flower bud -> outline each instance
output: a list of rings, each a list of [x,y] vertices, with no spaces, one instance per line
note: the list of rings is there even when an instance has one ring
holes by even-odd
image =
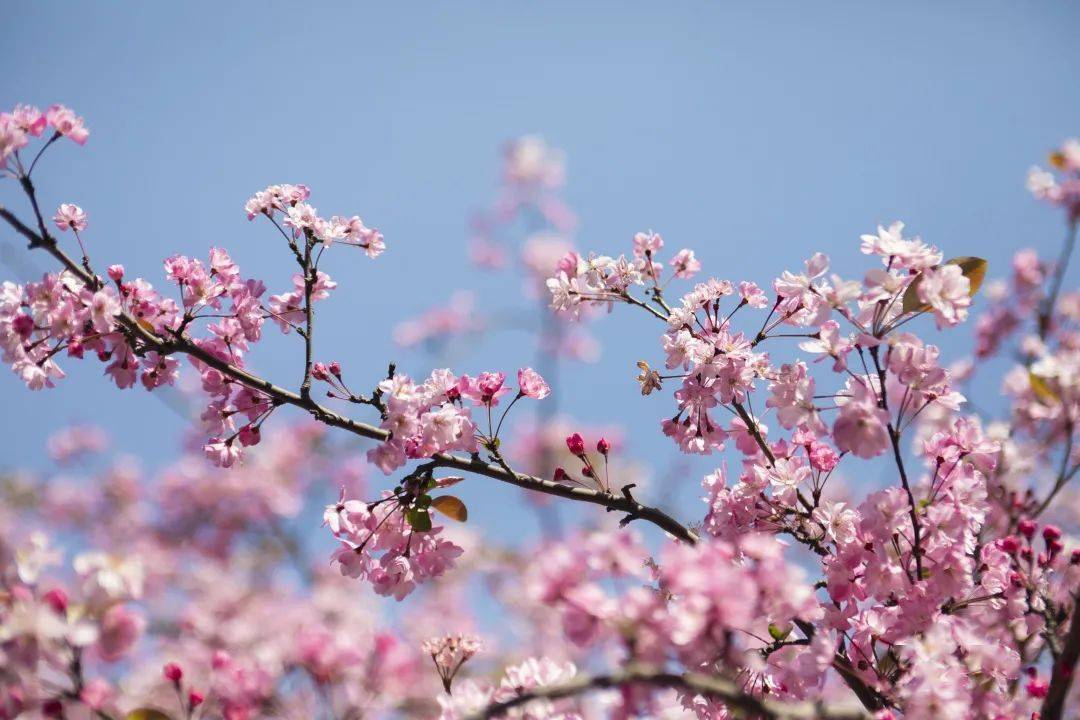
[[[1020,541],[1016,536],[1010,535],[998,540],[997,545],[1003,551],[1009,554],[1014,554],[1018,552],[1021,546]]]
[[[60,588],[54,588],[43,594],[42,598],[43,602],[53,609],[58,614],[65,615],[68,607],[68,597],[65,591]]]
[[[182,668],[178,664],[169,662],[163,666],[163,676],[168,680],[176,684],[180,682],[183,676]]]

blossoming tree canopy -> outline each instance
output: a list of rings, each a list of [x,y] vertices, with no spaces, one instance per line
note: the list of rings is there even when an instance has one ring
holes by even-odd
[[[505,441],[525,405],[551,403],[558,386],[532,367],[410,376],[392,364],[381,378],[355,379],[345,358],[320,357],[315,306],[364,269],[338,260],[349,248],[375,260],[388,248],[382,234],[355,215],[320,215],[305,185],[278,184],[255,193],[242,210],[281,246],[282,276],[248,278],[223,248],[164,258],[165,285],[129,275],[122,264],[94,265],[94,213],[67,201],[48,211],[37,190],[50,153],[90,138],[84,120],[61,104],[42,111],[24,104],[0,116],[0,168],[10,191],[0,214],[11,234],[52,259],[54,269],[33,283],[4,283],[0,300],[0,335],[5,361],[32,392],[59,385],[67,364],[95,356],[118,389],[174,386],[186,364],[198,377],[201,453],[185,455],[157,479],[119,461],[76,490],[61,479],[84,455],[104,455],[108,440],[90,428],[70,429],[50,440],[59,478],[10,484],[0,527],[0,717],[199,718],[309,717],[574,718],[596,717],[781,718],[1063,718],[1080,711],[1073,678],[1080,652],[1080,554],[1069,534],[1080,526],[1071,481],[1080,469],[1076,432],[1080,400],[1080,294],[1065,283],[1080,213],[1080,142],[1070,139],[1027,179],[1031,192],[1063,213],[1067,241],[1055,261],[1020,250],[1007,280],[994,280],[970,247],[937,248],[894,221],[860,237],[867,270],[859,280],[830,273],[830,259],[818,252],[763,287],[747,280],[710,278],[691,247],[670,251],[660,233],[640,232],[620,256],[579,252],[559,241],[526,248],[526,268],[541,275],[552,322],[576,322],[625,305],[660,342],[652,357],[623,359],[643,395],[671,393],[662,418],[642,416],[684,453],[738,458],[704,477],[705,506],[698,517],[678,518],[639,497],[620,444],[568,427],[551,468],[521,467]],[[495,480],[564,502],[596,506],[587,529],[567,529],[531,548],[500,548],[474,539],[483,522],[452,490],[455,485]],[[507,149],[503,208],[537,207],[555,230],[573,227],[573,215],[554,195],[565,173],[562,155],[530,137]],[[340,499],[324,508],[322,537],[333,542],[332,571],[301,558],[304,497],[318,480],[341,486]],[[251,363],[265,330],[292,336],[298,342],[296,378],[263,378]],[[1002,418],[985,414],[964,384],[995,355],[1011,366],[1000,381],[1009,406]],[[481,585],[523,631],[483,640],[465,591]],[[947,331],[976,317],[972,356],[949,364],[919,333]],[[403,603],[407,623],[396,628],[356,594],[359,583]],[[868,461],[890,467],[883,487],[843,486]],[[485,245],[473,254],[486,265],[502,263],[502,250]],[[364,458],[335,437],[367,439]],[[79,537],[71,563],[64,560],[67,536]],[[427,336],[429,326],[408,327],[407,338]]]

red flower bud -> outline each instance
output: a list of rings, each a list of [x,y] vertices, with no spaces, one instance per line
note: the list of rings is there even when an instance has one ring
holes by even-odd
[[[65,591],[60,588],[54,588],[45,593],[41,599],[54,610],[58,614],[65,615],[68,605],[68,597]]]
[[[1009,554],[1014,554],[1019,551],[1021,546],[1019,538],[1011,535],[1000,539],[997,542],[998,547],[1003,551]]]
[[[606,457],[611,447],[611,443],[605,438],[601,438],[597,443],[596,450]]]
[[[1022,519],[1018,524],[1018,529],[1020,533],[1030,540],[1033,536],[1038,525],[1033,521],[1029,519]]]
[[[580,434],[576,432],[566,438],[567,447],[571,454],[578,456],[582,456],[585,451],[585,443],[583,438]]]
[[[169,662],[163,666],[163,674],[166,679],[174,683],[179,683],[184,675],[182,669],[178,664]]]
[[[188,699],[190,708],[192,709],[196,708],[204,702],[204,695],[198,691],[193,689],[189,691]]]

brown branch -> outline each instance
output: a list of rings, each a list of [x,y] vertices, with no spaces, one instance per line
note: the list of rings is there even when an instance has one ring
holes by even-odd
[[[899,473],[902,486],[907,496],[909,507],[909,515],[913,530],[912,552],[915,558],[916,568],[915,582],[922,580],[923,576],[921,537],[921,525],[918,518],[917,505],[907,475],[902,456],[900,445],[900,432],[893,424],[890,417],[888,425],[888,432],[895,460]],[[880,387],[880,407],[887,412],[889,411],[886,386],[886,369],[880,364],[878,345],[868,348],[878,376]]]
[[[141,344],[142,350],[153,350],[163,355],[185,354],[221,372],[233,380],[263,393],[278,404],[298,407],[323,423],[371,440],[384,441],[390,436],[386,430],[338,414],[311,399],[281,387],[244,369],[235,366],[204,350],[183,335],[165,339],[141,326],[129,313],[122,312],[116,319],[129,338]],[[452,468],[491,478],[533,491],[597,505],[648,521],[680,540],[693,544],[699,539],[694,532],[660,509],[642,504],[628,496],[619,496],[585,488],[568,486],[532,476],[513,472],[475,457],[464,457],[441,452],[431,458],[432,467]],[[28,240],[31,248],[42,248],[62,264],[66,270],[92,287],[97,280],[62,250],[51,237],[43,238],[23,223],[4,207],[0,205],[0,217]]]
[[[1056,659],[1053,666],[1048,692],[1042,707],[1040,716],[1041,720],[1060,720],[1063,715],[1066,699],[1071,686],[1077,663],[1080,658],[1080,606],[1074,604],[1073,615],[1064,645]]]
[[[761,698],[747,693],[738,684],[725,679],[698,673],[675,673],[644,666],[630,666],[617,674],[578,677],[562,684],[533,688],[505,701],[494,703],[470,716],[468,720],[486,720],[499,717],[509,710],[535,700],[558,700],[577,696],[596,690],[622,688],[629,685],[647,685],[657,688],[672,688],[723,701],[735,717],[771,720],[868,720],[871,716],[861,710],[832,708],[819,703],[801,702],[784,702]]]
[[[317,273],[312,263],[312,250],[314,241],[309,230],[304,235],[305,249],[301,266],[303,274],[304,286],[304,297],[305,329],[303,335],[305,346],[305,355],[303,379],[300,388],[300,396],[306,400],[310,400],[310,392],[312,380],[313,352],[313,333],[314,313],[312,296],[317,277]]]
[[[1045,340],[1048,336],[1059,293],[1061,289],[1068,264],[1076,242],[1078,224],[1078,220],[1071,220],[1069,223],[1065,242],[1054,269],[1049,292],[1045,299],[1038,315],[1038,331],[1040,339]]]

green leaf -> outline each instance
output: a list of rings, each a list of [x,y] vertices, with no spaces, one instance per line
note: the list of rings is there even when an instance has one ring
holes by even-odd
[[[432,523],[430,514],[426,509],[414,508],[410,508],[406,513],[406,518],[412,529],[416,531],[423,532],[430,531],[432,527]]]
[[[924,302],[919,298],[918,291],[918,287],[922,280],[921,272],[908,286],[905,291],[902,302],[902,313],[917,312],[924,312],[930,309],[930,305]]]
[[[956,265],[960,267],[963,275],[969,280],[969,296],[974,296],[982,286],[988,266],[987,261],[981,258],[972,256],[963,256],[947,260],[944,264],[949,265]],[[905,291],[902,302],[902,309],[903,313],[916,312],[924,312],[930,310],[930,305],[920,299],[918,293],[918,287],[922,280],[921,272],[909,285]]]
[[[431,503],[431,507],[446,516],[459,522],[466,522],[468,518],[468,513],[466,505],[457,497],[450,495],[442,495],[432,499]]]
[[[126,713],[124,720],[172,720],[171,716],[159,710],[152,708],[139,708]]]
[[[785,628],[781,628],[775,624],[769,624],[768,629],[769,635],[776,641],[780,642],[786,639],[792,631],[793,626],[789,625]]]
[[[1052,404],[1057,403],[1059,399],[1057,394],[1046,379],[1029,371],[1029,380],[1031,388],[1038,399],[1045,404]]]

